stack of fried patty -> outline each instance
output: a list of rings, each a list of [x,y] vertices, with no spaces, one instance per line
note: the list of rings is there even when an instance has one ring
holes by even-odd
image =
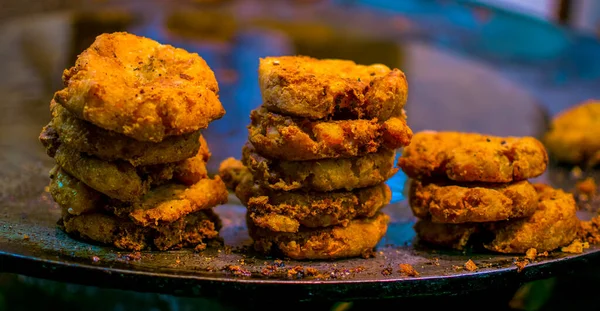
[[[63,73],[64,88],[56,93],[50,105],[52,120],[42,131],[40,138],[50,156],[55,159],[56,165],[51,172],[50,193],[62,210],[62,218],[58,224],[69,234],[124,249],[137,250],[152,248],[163,250],[182,247],[204,248],[206,240],[218,237],[220,220],[211,208],[227,201],[227,189],[219,177],[208,178],[205,164],[211,155],[199,130],[206,128],[211,121],[221,118],[225,113],[218,97],[218,85],[213,73],[204,60],[196,54],[127,33],[99,35],[93,44],[78,57],[75,66]]]
[[[247,224],[256,250],[265,253],[277,253],[294,259],[325,259],[368,255],[386,232],[389,217],[378,211],[390,201],[391,193],[385,181],[398,171],[394,166],[396,149],[410,144],[412,133],[406,123],[403,107],[407,98],[407,83],[405,75],[398,69],[391,70],[383,65],[362,66],[346,60],[319,60],[307,57],[287,56],[260,59],[259,79],[264,105],[251,112],[248,142],[243,149],[238,180],[235,193],[247,207]],[[221,173],[229,180],[235,179],[225,172],[236,165],[235,161],[221,165]]]
[[[533,137],[498,137],[473,133],[441,132],[426,131],[415,134],[410,146],[406,148],[398,164],[410,178],[409,202],[414,215],[420,219],[415,226],[418,237],[425,242],[458,249],[464,249],[469,243],[482,245],[489,250],[504,253],[526,253],[530,248],[539,251],[550,251],[570,243],[575,239],[579,224],[576,214],[576,205],[571,195],[542,184],[531,184],[527,179],[539,176],[547,169],[548,156],[543,144]]]

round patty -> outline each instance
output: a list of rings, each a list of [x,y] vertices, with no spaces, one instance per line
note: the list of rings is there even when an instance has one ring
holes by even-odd
[[[600,101],[596,100],[590,100],[562,112],[553,119],[549,130],[545,135],[543,140],[551,155],[555,159],[560,162],[575,164],[582,164],[592,166],[600,164]]]
[[[317,159],[354,157],[376,152],[382,149],[397,149],[410,144],[412,132],[403,118],[393,117],[384,122],[380,122],[376,119],[366,120],[314,121],[285,116],[269,112],[264,107],[251,111],[251,123],[248,128],[249,134],[248,139],[259,153],[269,158],[292,161],[319,160]]]
[[[122,32],[99,35],[88,49],[79,55],[74,66],[63,73],[63,81],[65,88],[55,93],[54,99],[79,118],[85,120],[105,129],[117,132],[141,141],[159,142],[169,136],[191,133],[207,127],[211,121],[221,118],[226,113],[218,98],[218,85],[213,72],[199,55],[145,38]]]
[[[395,151],[385,149],[378,152],[361,157],[304,161],[287,161],[273,160],[262,157],[256,152],[251,144],[247,143],[242,149],[242,161],[252,173],[256,182],[270,189],[286,191],[301,189],[318,191],[323,192],[344,189],[348,191],[358,188],[370,187],[383,182],[393,176],[399,170],[394,167]]]
[[[105,161],[124,160],[135,166],[142,166],[181,161],[194,156],[202,144],[206,144],[199,131],[177,136],[170,136],[159,142],[143,142],[112,131],[105,130],[85,121],[78,119],[63,107],[53,101],[51,105],[52,117],[50,124],[61,138],[61,142],[71,148],[97,157]]]
[[[414,135],[409,146],[403,149],[403,153],[398,162],[398,166],[411,178],[420,179],[435,177],[448,178],[455,181],[470,182],[490,182],[503,183],[528,179],[538,176],[545,172],[548,162],[548,155],[542,143],[533,137],[501,137],[472,133],[423,131]]]
[[[250,236],[253,240],[255,250],[265,254],[279,254],[293,259],[302,260],[333,259],[362,256],[366,257],[370,255],[377,244],[386,233],[389,220],[389,216],[379,212],[374,217],[363,219],[358,219],[350,221],[347,226],[335,226],[317,229],[302,229],[297,233],[275,232],[254,225],[252,221],[248,219],[248,227]]]
[[[527,181],[522,181],[505,184],[487,184],[475,183],[458,184],[444,181],[434,182],[426,182],[418,180],[411,180],[409,194],[409,202],[414,215],[423,219],[429,219],[435,223],[450,223],[455,224],[460,223],[489,222],[520,218],[532,215],[537,210],[537,201],[538,195],[534,187]]]
[[[265,108],[281,114],[312,119],[322,119],[334,117],[352,119],[372,119],[376,118],[383,121],[395,116],[399,116],[408,96],[408,86],[405,74],[396,68],[392,70],[383,64],[376,64],[368,66],[358,65],[351,61],[345,60],[326,59],[320,60],[303,56],[261,57],[259,65],[259,83]]]

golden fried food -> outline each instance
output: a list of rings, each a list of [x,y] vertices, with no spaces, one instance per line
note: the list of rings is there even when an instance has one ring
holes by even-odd
[[[107,208],[112,211],[117,215],[123,217],[129,217],[136,225],[145,226],[160,226],[166,223],[170,223],[186,215],[202,210],[208,209],[227,202],[228,196],[228,192],[226,187],[221,178],[217,176],[213,179],[203,179],[190,186],[173,183],[165,184],[152,189],[138,202],[128,203],[112,201],[108,203]]]
[[[50,172],[51,181],[49,187],[50,193],[57,204],[62,207],[62,210],[68,214],[73,215],[77,215],[97,211],[102,209],[103,204],[106,201],[104,196],[99,192],[92,189],[85,184],[69,175],[57,166],[55,166]]]
[[[247,208],[249,216],[255,226],[279,232],[298,232],[301,226],[311,228],[327,227],[336,225],[347,226],[350,221],[357,218],[365,218],[374,216],[378,211],[389,203],[391,199],[391,189],[384,183],[372,187],[359,189],[349,192],[329,192],[325,193],[313,192],[288,192],[274,191],[262,188],[254,183],[252,178],[243,178],[235,190],[236,195]]]
[[[382,123],[375,119],[367,120],[314,121],[289,117],[269,112],[262,107],[251,112],[251,123],[248,127],[249,134],[248,139],[260,154],[269,158],[293,161],[315,160],[329,158],[342,158],[359,156],[380,151],[381,148],[390,149],[397,149],[409,144],[413,133],[403,118],[393,117]]]
[[[217,215],[211,210],[204,210],[186,216],[177,221],[155,228],[137,226],[133,222],[111,215],[100,213],[95,213],[64,217],[59,223],[68,234],[77,236],[84,239],[106,244],[111,244],[118,248],[123,249],[137,251],[150,248],[156,248],[160,250],[177,249],[183,247],[190,247],[200,251],[206,247],[205,241],[217,238],[221,223]]]
[[[203,179],[208,178],[208,173],[206,165],[211,156],[207,143],[203,136],[200,136],[200,147],[194,157],[189,158],[177,163],[174,168],[174,178],[187,185],[192,185]]]
[[[142,166],[181,161],[194,156],[200,147],[203,140],[199,131],[177,136],[168,137],[158,143],[150,142],[143,142],[112,131],[105,130],[94,125],[76,118],[63,107],[53,101],[51,107],[53,118],[48,126],[52,127],[60,138],[61,142],[70,148],[95,156],[105,161],[124,160],[135,166]]]
[[[77,117],[92,123],[101,128],[117,132],[141,141],[159,142],[169,136],[191,133],[207,127],[211,121],[221,118],[226,113],[218,98],[218,85],[213,72],[202,58],[197,54],[167,45],[163,45],[150,39],[121,32],[97,36],[93,44],[79,55],[74,67],[64,71],[63,78],[65,88],[55,93],[54,99]]]
[[[286,191],[301,189],[319,191],[330,191],[344,189],[349,191],[356,188],[362,188],[376,185],[383,182],[393,176],[399,170],[394,167],[395,151],[385,149],[377,153],[369,154],[362,157],[318,160],[308,161],[286,161],[270,160],[262,157],[254,151],[251,144],[246,144],[242,151],[242,161],[252,173],[256,182],[260,183],[264,186],[272,189]]]
[[[507,222],[499,222],[490,224],[488,229],[494,233],[494,239],[484,246],[489,250],[502,253],[524,253],[531,248],[535,248],[538,252],[551,251],[560,247],[568,245],[575,239],[580,227],[580,222],[576,214],[577,207],[572,195],[543,184],[534,184],[538,194],[538,206],[536,212],[528,218],[518,219]]]
[[[411,178],[419,179],[433,177],[442,177],[457,181],[470,182],[474,181],[502,183],[523,180],[539,176],[546,170],[548,162],[548,156],[544,147],[538,140],[532,137],[499,137],[474,133],[444,132],[424,131],[414,135],[410,145],[404,149],[403,153],[398,162],[398,166]]]
[[[443,247],[461,250],[465,249],[467,247],[472,236],[479,232],[479,227],[474,224],[451,224],[435,223],[426,219],[420,219],[414,226],[414,230],[416,231],[419,241]]]
[[[552,157],[561,162],[575,164],[581,164],[593,166],[600,163],[600,100],[589,100],[562,112],[553,118],[550,129],[545,135],[543,141],[548,149]]]
[[[427,182],[416,180],[412,180],[410,185],[409,198],[411,208],[415,216],[424,219],[429,219],[435,223],[448,223],[452,224],[465,223],[491,222],[524,217],[532,215],[537,210],[537,201],[538,195],[534,187],[527,181],[521,181],[503,184],[488,184],[474,183],[458,184],[445,181]]]
[[[245,178],[253,178],[249,171],[240,160],[238,160],[232,157],[229,157],[221,162],[219,168],[219,175],[229,189],[234,191],[240,182]]]
[[[250,236],[254,241],[254,247],[257,251],[267,254],[281,254],[286,257],[299,260],[318,259],[333,259],[362,256],[366,257],[370,255],[377,244],[386,233],[389,216],[379,213],[371,218],[351,220],[346,227],[337,226],[315,229],[309,229],[301,228],[298,233],[275,232],[255,226],[252,221],[248,219],[248,227]]]
[[[405,74],[397,69],[390,70],[386,65],[376,64],[368,66],[358,65],[351,61],[345,60],[326,59],[322,60],[301,56],[261,57],[259,67],[259,83],[264,103],[264,107],[271,111],[287,115],[312,119],[339,118],[377,119],[384,121],[392,117],[400,116],[408,95],[408,86]]]

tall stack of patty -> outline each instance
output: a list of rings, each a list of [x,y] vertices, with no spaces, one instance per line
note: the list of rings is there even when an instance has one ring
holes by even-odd
[[[470,244],[482,246],[489,250],[502,253],[525,253],[532,248],[540,252],[549,251],[569,244],[575,239],[579,225],[576,213],[576,205],[572,195],[543,184],[531,184],[527,179],[539,176],[546,170],[548,162],[547,152],[539,141],[531,137],[497,137],[473,133],[439,132],[426,131],[415,134],[410,146],[406,148],[398,164],[411,179],[409,194],[409,201],[414,215],[420,219],[415,226],[419,239],[432,244],[459,249],[463,249]]]
[[[211,208],[227,201],[227,189],[219,177],[209,178],[204,165],[211,155],[199,130],[206,128],[211,121],[221,118],[225,113],[218,97],[218,86],[214,74],[203,59],[196,54],[127,33],[101,34],[90,47],[80,54],[74,66],[63,73],[64,88],[56,93],[50,106],[52,118],[40,135],[40,140],[57,163],[51,172],[50,193],[62,209],[62,218],[58,224],[69,234],[124,249],[137,250],[152,248],[163,250],[182,247],[204,248],[206,240],[217,238],[221,222]]]
[[[403,109],[408,93],[406,77],[399,69],[391,70],[383,65],[362,66],[346,60],[319,60],[307,57],[287,56],[260,59],[259,79],[264,105],[251,112],[248,142],[243,148],[242,163],[230,159],[221,164],[221,176],[234,188],[238,197],[247,208],[247,224],[256,250],[269,254],[277,254],[296,259],[326,259],[369,255],[386,232],[389,217],[378,211],[390,201],[391,191],[384,182],[398,171],[394,166],[396,149],[410,144],[412,132],[407,125]]]

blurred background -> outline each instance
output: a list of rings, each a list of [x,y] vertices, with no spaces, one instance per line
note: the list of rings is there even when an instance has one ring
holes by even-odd
[[[99,33],[127,31],[199,53],[215,71],[221,89],[220,96],[227,113],[224,118],[210,125],[205,135],[213,153],[209,168],[214,173],[220,160],[230,156],[239,157],[246,135],[249,112],[261,103],[257,77],[258,58],[267,56],[300,54],[321,58],[345,58],[364,64],[380,63],[399,68],[407,74],[410,90],[407,107],[410,127],[417,131],[425,129],[475,131],[498,135],[538,136],[546,130],[549,118],[564,109],[590,98],[600,98],[600,0],[489,0],[469,1],[447,0],[297,0],[291,1],[176,0],[120,1],[96,0],[0,0],[0,93],[2,97],[0,119],[0,145],[7,151],[0,155],[5,165],[17,165],[25,154],[46,168],[52,164],[37,140],[40,128],[49,120],[48,103],[54,91],[60,88],[62,70],[72,65],[77,55],[90,44]],[[51,309],[76,310],[234,310],[251,308],[237,301],[219,301],[116,290],[62,283],[9,274],[0,274],[0,310]],[[600,273],[592,269],[583,275],[538,281],[504,293],[490,293],[484,297],[461,297],[427,301],[428,305],[471,307],[502,310],[600,309],[593,293],[595,284],[600,280]],[[409,301],[360,301],[348,303],[303,303],[300,307],[328,310],[359,310],[371,308],[423,307],[424,300]],[[278,305],[255,306],[264,310]]]

